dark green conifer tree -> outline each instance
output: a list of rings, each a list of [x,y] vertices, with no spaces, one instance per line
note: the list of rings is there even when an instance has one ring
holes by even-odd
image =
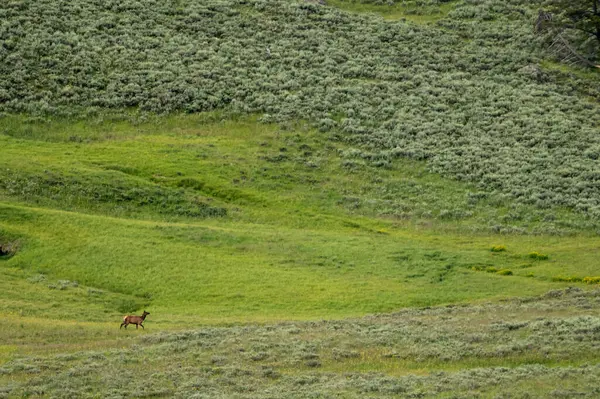
[[[600,57],[600,0],[546,0],[544,10],[540,10],[535,26],[536,32],[548,31],[554,36],[551,36],[553,50],[563,58],[570,61],[574,60],[581,65],[596,66]]]
[[[600,0],[549,0],[550,9],[557,17],[555,21],[563,26],[564,28],[576,30],[594,39],[600,44]]]

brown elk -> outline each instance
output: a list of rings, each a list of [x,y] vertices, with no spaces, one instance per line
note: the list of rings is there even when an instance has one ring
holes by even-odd
[[[135,324],[137,330],[139,325],[140,326],[144,329],[143,323],[146,317],[146,316],[150,314],[144,310],[142,316],[130,315],[124,316],[123,321],[123,322],[120,327],[120,330],[124,325],[126,329],[129,324]]]

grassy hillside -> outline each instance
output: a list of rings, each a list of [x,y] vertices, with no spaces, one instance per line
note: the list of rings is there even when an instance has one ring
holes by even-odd
[[[121,314],[146,307],[153,308],[152,322],[167,329],[175,316],[178,325],[352,316],[375,312],[385,312],[408,306],[423,306],[541,292],[575,283],[585,286],[584,278],[600,275],[596,262],[600,240],[592,230],[574,230],[587,222],[581,215],[568,211],[556,213],[516,205],[509,200],[480,195],[472,185],[447,181],[426,171],[423,164],[412,161],[393,161],[385,168],[377,167],[377,160],[356,156],[357,150],[299,124],[286,130],[245,118],[234,120],[217,115],[175,116],[136,125],[123,121],[38,123],[15,117],[3,119],[0,222],[4,245],[12,244],[15,254],[2,257],[3,314],[78,321],[117,322]]]
[[[96,115],[106,109],[165,113],[179,111],[192,113],[226,108],[241,113],[260,113],[264,121],[308,120],[322,131],[336,131],[342,138],[379,154],[383,164],[398,156],[427,161],[429,170],[457,180],[471,182],[487,193],[501,193],[520,203],[546,208],[567,206],[597,221],[600,215],[597,163],[600,145],[598,137],[598,74],[584,83],[575,75],[564,80],[560,72],[535,68],[549,56],[532,28],[539,7],[527,0],[473,0],[451,3],[428,0],[418,7],[415,2],[397,2],[401,6],[447,16],[434,24],[419,24],[409,21],[387,21],[370,14],[347,13],[336,8],[303,1],[218,0],[194,1],[83,1],[68,3],[47,0],[5,2],[0,7],[2,40],[0,72],[0,112],[42,115]]]
[[[297,397],[363,397],[414,396],[464,397],[597,395],[597,287],[600,280],[598,74],[557,64],[530,28],[538,8],[525,0],[403,1],[388,5],[373,1],[312,2],[243,0],[93,1],[19,0],[0,3],[0,397],[62,396]],[[118,330],[123,313],[150,311],[144,331]],[[123,391],[130,384],[140,387],[139,392]]]
[[[0,367],[1,394],[14,396],[97,397],[173,397],[226,398],[325,397],[329,398],[448,397],[597,397],[599,370],[595,353],[598,344],[599,316],[599,290],[588,292],[573,290],[553,291],[541,297],[507,301],[503,303],[402,311],[398,313],[352,320],[284,323],[266,326],[241,326],[198,329],[194,331],[144,335],[134,347],[107,350],[93,349],[65,355],[44,356],[15,360]]]

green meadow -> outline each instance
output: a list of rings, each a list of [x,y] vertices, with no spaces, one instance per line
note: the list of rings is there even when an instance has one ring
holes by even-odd
[[[61,3],[51,0],[0,3],[0,397],[358,398],[401,397],[478,398],[598,397],[600,334],[600,206],[597,72],[561,64],[530,29],[538,9],[525,0],[325,1],[189,0]],[[150,312],[143,328],[118,329],[124,315]]]
[[[367,391],[379,397],[405,393],[468,395],[470,383],[492,396],[504,391],[505,378],[523,382],[513,388],[540,396],[556,391],[556,372],[567,373],[574,386],[589,392],[598,370],[590,368],[571,373],[571,367],[591,367],[596,356],[589,352],[588,322],[597,323],[596,307],[597,259],[600,240],[593,230],[550,235],[532,233],[544,220],[523,218],[503,234],[495,226],[507,213],[528,211],[494,198],[472,201],[475,188],[428,173],[423,164],[400,159],[383,169],[364,159],[347,158],[354,149],[301,123],[285,126],[258,123],[255,118],[211,114],[170,116],[136,123],[120,118],[79,121],[58,120],[42,122],[17,116],[2,119],[2,194],[0,226],[5,254],[0,261],[0,337],[0,385],[7,397],[53,395],[123,397],[122,389],[132,381],[144,386],[137,396],[280,397],[292,389],[300,397],[313,390],[332,396],[343,375],[350,373],[340,397],[360,397]],[[402,217],[392,216],[377,205],[389,190],[402,191],[415,206]],[[123,313],[150,311],[145,330],[118,330]],[[559,208],[554,223],[576,223],[582,217]],[[568,333],[544,332],[545,323],[566,324]],[[447,208],[463,210],[461,217],[445,215]],[[368,314],[392,314],[378,318],[355,319]],[[441,387],[435,373],[449,373]],[[165,372],[185,364],[179,373]]]
[[[349,166],[344,156],[353,149],[300,123],[285,127],[259,123],[254,119],[216,115],[174,116],[136,124],[122,120],[97,122],[31,121],[15,116],[2,120],[2,236],[5,243],[14,243],[15,253],[2,259],[1,313],[13,324],[57,321],[117,326],[123,313],[149,309],[152,330],[214,324],[327,318],[332,319],[418,307],[539,294],[575,283],[585,288],[584,278],[599,275],[596,262],[600,240],[592,231],[559,235],[528,234],[540,221],[521,222],[512,233],[497,233],[494,223],[514,208],[509,202],[468,200],[475,190],[468,185],[445,180],[424,170],[423,164],[401,160],[384,169],[358,159]],[[391,190],[404,191],[415,207],[403,219],[378,212],[369,203],[383,202],[384,192]],[[445,208],[464,210],[460,218],[445,215]],[[578,217],[563,210],[565,221]],[[33,344],[17,340],[16,346]]]

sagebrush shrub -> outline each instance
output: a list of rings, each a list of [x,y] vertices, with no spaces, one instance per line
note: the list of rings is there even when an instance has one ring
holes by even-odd
[[[600,284],[600,276],[592,277],[587,276],[589,277],[584,277],[582,281],[585,283],[590,284]]]
[[[537,252],[532,252],[528,254],[528,257],[535,260],[546,260],[549,258],[548,255],[539,253]]]
[[[581,277],[573,276],[554,276],[553,278],[552,276],[552,281],[561,282],[581,282],[582,280],[582,278]]]
[[[492,252],[503,252],[507,250],[507,248],[503,245],[495,245],[490,248],[491,253]]]

